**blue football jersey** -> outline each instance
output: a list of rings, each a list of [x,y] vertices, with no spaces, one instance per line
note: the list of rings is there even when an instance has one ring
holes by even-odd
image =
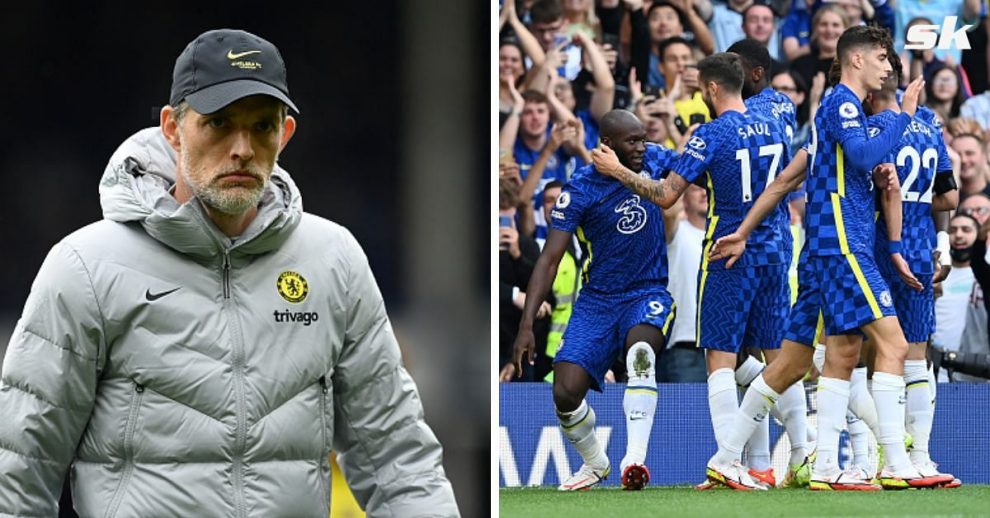
[[[744,102],[748,110],[766,118],[777,119],[784,123],[787,140],[789,146],[798,127],[796,117],[796,110],[792,101],[785,95],[778,92],[771,87],[767,87],[760,92],[748,98]]]
[[[668,172],[674,165],[678,157],[677,153],[661,145],[653,143],[647,143],[643,161],[643,170],[647,172],[651,178],[657,179],[666,177]]]
[[[874,248],[875,202],[873,190],[872,171],[897,143],[910,119],[906,114],[901,114],[892,119],[890,124],[872,138],[867,133],[867,121],[860,98],[845,85],[840,83],[824,96],[812,127],[812,139],[808,148],[811,154],[807,183],[806,225],[809,257],[857,253],[872,256]]]
[[[932,252],[936,244],[936,233],[931,213],[934,181],[937,174],[952,174],[952,165],[947,153],[941,131],[918,113],[905,130],[902,138],[883,161],[895,164],[901,186],[901,195],[903,211],[902,236],[902,256],[907,260],[912,272],[928,274],[934,273]],[[891,111],[885,111],[868,118],[870,136],[875,136],[898,115]],[[882,216],[877,219],[876,255],[887,254],[887,234],[885,221]]]
[[[791,159],[784,128],[778,119],[770,119],[748,112],[726,111],[715,119],[699,127],[695,132],[673,170],[690,183],[705,174],[709,205],[705,246],[737,229],[757,198]],[[761,222],[748,238],[746,250],[737,262],[740,267],[777,264],[789,264],[793,246],[790,232],[777,221],[777,213]],[[723,269],[725,260],[705,265],[709,269]]]
[[[765,118],[777,120],[783,123],[787,139],[788,150],[790,150],[794,135],[798,128],[796,117],[796,109],[790,98],[768,86],[757,94],[750,97],[744,101],[747,110]],[[790,213],[786,198],[781,201],[772,217],[775,224],[779,226],[778,231],[783,236],[790,235]]]
[[[632,192],[617,180],[599,173],[590,164],[578,169],[564,187],[551,214],[552,228],[576,234],[588,250],[588,258],[583,269],[584,285],[582,289],[608,295],[628,295],[653,289],[658,285],[666,286],[668,273],[665,234],[661,207]],[[649,144],[641,175],[656,179],[672,166],[677,154],[662,147]]]

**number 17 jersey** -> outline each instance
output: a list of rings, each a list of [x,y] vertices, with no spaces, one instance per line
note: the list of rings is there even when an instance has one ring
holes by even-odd
[[[724,269],[725,260],[707,263],[707,253],[712,241],[736,231],[755,201],[775,177],[791,161],[785,129],[780,121],[763,117],[751,112],[726,111],[714,120],[699,127],[695,132],[673,170],[689,182],[693,182],[704,174],[709,203],[702,269]],[[748,238],[746,249],[734,267],[746,267],[790,263],[793,245],[791,236],[782,234],[781,226],[774,223],[780,216],[778,207],[775,212],[760,223]]]

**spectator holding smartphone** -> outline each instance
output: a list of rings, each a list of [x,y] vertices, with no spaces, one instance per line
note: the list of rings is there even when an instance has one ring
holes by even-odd
[[[630,13],[632,28],[631,45],[631,61],[637,72],[637,76],[644,84],[656,87],[671,87],[667,82],[671,78],[665,78],[660,72],[659,63],[663,58],[660,47],[661,42],[676,36],[691,45],[696,45],[706,56],[714,51],[714,40],[707,24],[701,19],[690,0],[665,1],[652,1],[644,16],[642,0],[625,0]]]
[[[567,33],[567,24],[562,7],[559,0],[537,0],[530,10],[531,22],[528,29],[536,37],[548,60],[553,60],[555,68],[560,67],[560,74],[570,80],[574,79],[580,70],[581,54],[581,49],[571,44],[572,36]],[[530,84],[530,88],[540,90],[540,87]]]
[[[498,236],[499,258],[499,361],[498,367],[500,381],[511,381],[517,374],[512,364],[512,348],[526,298],[525,290],[532,272],[533,267],[540,254],[539,248],[533,239],[520,234],[515,227],[516,208],[519,204],[519,195],[518,186],[508,179],[502,178],[499,182],[499,221]],[[545,350],[548,330],[548,317],[551,311],[550,303],[543,302],[538,311],[534,328],[537,344],[536,351],[542,356]],[[521,381],[533,381],[533,374],[529,365],[524,363]]]
[[[658,97],[665,97],[672,100],[677,114],[672,120],[680,134],[684,134],[689,126],[698,123],[703,123],[711,120],[709,110],[702,98],[700,90],[697,62],[691,47],[685,39],[677,37],[667,39],[660,43],[659,48],[661,58],[660,69],[667,81],[669,88],[661,89],[657,91],[644,93],[656,93]],[[671,135],[676,141],[678,136]]]

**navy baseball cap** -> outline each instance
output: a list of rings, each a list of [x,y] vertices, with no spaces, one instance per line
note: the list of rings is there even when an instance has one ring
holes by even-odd
[[[221,29],[205,32],[189,43],[176,60],[170,96],[170,105],[174,107],[184,100],[197,112],[204,114],[213,113],[242,98],[254,95],[267,95],[278,99],[299,114],[298,109],[289,98],[285,65],[277,48],[265,39],[241,30]]]

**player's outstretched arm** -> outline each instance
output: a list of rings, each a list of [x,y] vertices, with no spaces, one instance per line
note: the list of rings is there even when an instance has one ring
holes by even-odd
[[[678,174],[671,172],[666,180],[654,180],[638,175],[620,163],[616,154],[607,146],[603,144],[591,152],[595,169],[601,173],[616,179],[641,196],[666,209],[672,207],[687,187],[689,183]]]
[[[872,171],[901,139],[904,131],[916,112],[919,96],[925,83],[920,77],[909,84],[903,97],[902,112],[893,120],[891,124],[882,129],[879,134],[870,138],[865,127],[855,124],[840,131],[840,140],[845,159],[852,168],[865,171]],[[853,103],[846,103],[841,107],[840,112]],[[857,110],[852,109],[853,115]]]
[[[889,163],[885,163],[877,166],[874,170],[875,183],[882,189],[881,199],[888,237],[888,250],[890,254],[892,263],[903,281],[912,288],[918,291],[922,290],[923,286],[911,272],[901,253],[902,220],[903,215],[900,185],[896,173],[894,165]]]
[[[796,190],[806,177],[808,153],[801,148],[793,159],[756,200],[737,230],[717,240],[710,250],[709,260],[714,261],[727,258],[726,267],[731,268],[745,250],[746,241],[751,232],[767,217],[784,198],[787,194]]]
[[[522,375],[522,359],[526,354],[529,363],[534,364],[535,338],[532,327],[536,316],[541,304],[546,297],[554,279],[561,259],[572,238],[572,233],[550,227],[548,236],[543,249],[535,265],[526,290],[527,295],[513,349],[513,363],[518,377]]]

